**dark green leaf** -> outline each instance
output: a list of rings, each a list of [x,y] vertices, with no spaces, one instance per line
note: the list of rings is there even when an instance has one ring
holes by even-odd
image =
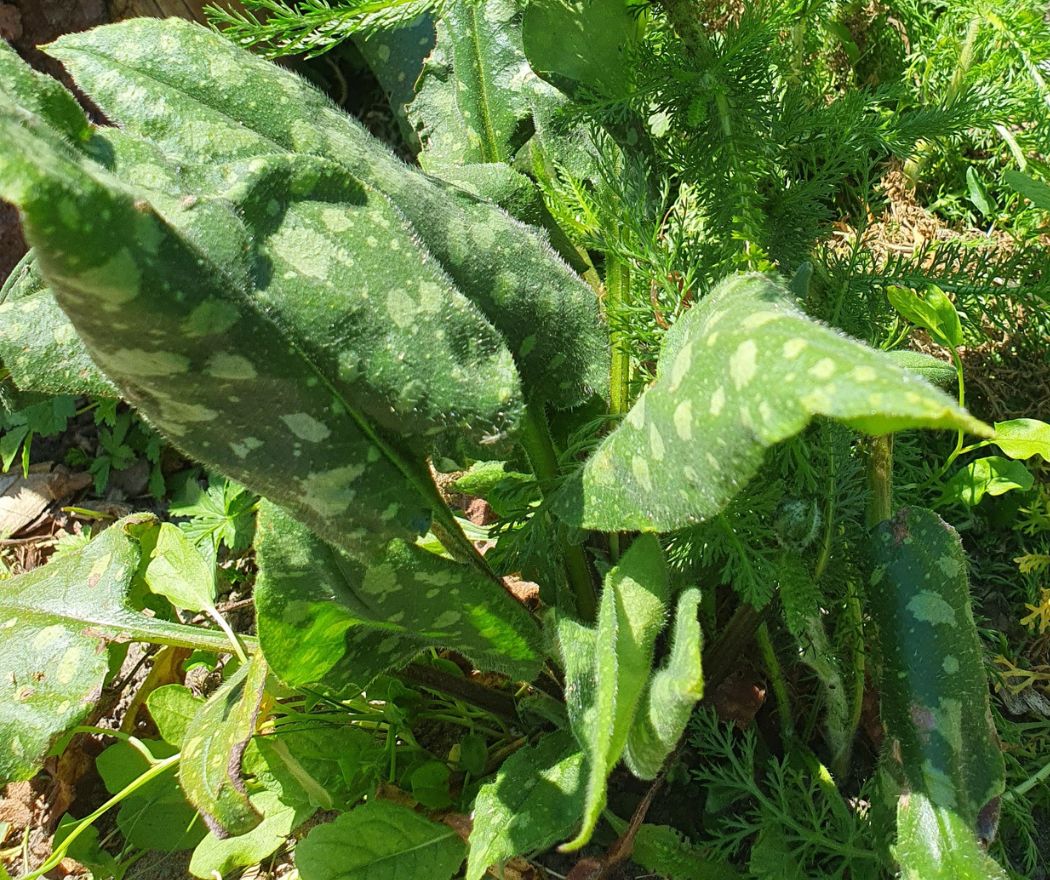
[[[464,844],[450,827],[436,823],[408,808],[377,799],[340,816],[334,822],[316,827],[296,846],[295,859],[302,880],[451,880],[464,858]]]
[[[31,255],[12,272],[0,293],[0,360],[10,372],[15,383],[20,389],[58,394],[87,395],[98,397],[118,397],[117,390],[95,365],[66,315],[62,312],[39,272]]]
[[[442,646],[462,652],[482,668],[498,670],[517,678],[530,679],[538,672],[542,659],[539,630],[527,611],[496,582],[465,566],[411,545],[395,541],[366,562],[355,559],[322,541],[274,505],[264,504],[260,512],[257,546],[260,571],[255,593],[261,647],[276,675],[291,686],[323,682],[330,688],[365,687],[378,673],[401,666],[427,646]]]
[[[183,22],[142,18],[61,38],[48,47],[111,120],[132,132],[149,137],[175,158],[188,163],[229,161],[274,154],[301,154],[292,164],[303,165],[305,155],[324,157],[393,201],[440,265],[506,338],[530,391],[565,407],[577,404],[606,383],[608,352],[593,293],[553,254],[540,233],[523,227],[499,210],[407,167],[370,137],[361,125],[332,107],[328,100],[294,75],[253,56],[206,29]],[[155,113],[161,102],[168,113]]]
[[[91,124],[75,97],[56,80],[34,70],[25,64],[9,43],[0,39],[0,94],[42,118],[72,144],[81,145],[91,137]]]
[[[419,159],[423,169],[433,172],[441,166],[509,162],[524,139],[523,125],[531,118],[531,94],[544,86],[530,70],[521,46],[519,7],[513,0],[453,0],[443,5],[437,24],[437,41],[432,54],[427,58],[417,84],[417,96],[406,109],[418,132],[423,147]]]
[[[472,422],[479,433],[509,429],[516,415],[517,380],[513,363],[494,330],[451,286],[437,267],[422,265],[416,240],[400,213],[386,198],[355,183],[343,168],[319,159],[278,157],[247,161],[224,172],[229,200],[194,196],[179,202],[149,194],[160,210],[100,167],[69,154],[41,125],[20,126],[10,113],[0,118],[13,140],[0,165],[0,188],[21,205],[27,236],[35,241],[40,266],[92,353],[125,396],[186,451],[286,504],[332,539],[348,547],[423,531],[434,496],[418,453],[405,454],[377,433],[382,425],[412,438]],[[378,228],[405,259],[383,259],[363,239]],[[161,216],[163,211],[197,215],[201,227],[191,236]],[[254,247],[269,270],[258,274],[248,256]],[[414,338],[431,325],[426,347]],[[385,296],[363,296],[370,286]],[[258,418],[264,404],[273,417]]]
[[[989,437],[990,429],[964,411],[941,392],[894,365],[888,358],[809,319],[792,304],[781,285],[767,277],[752,275],[728,279],[679,319],[665,341],[656,382],[641,396],[622,424],[610,434],[555,501],[555,510],[571,524],[607,531],[642,530],[668,531],[712,517],[722,509],[759,468],[767,448],[800,432],[817,414],[834,418],[857,430],[877,435],[912,427],[953,428]]]
[[[439,761],[428,761],[415,769],[409,778],[409,783],[414,799],[428,809],[437,810],[443,809],[451,805],[452,801],[449,791],[450,771],[447,765]]]
[[[526,9],[523,27],[525,53],[534,70],[570,96],[585,92],[604,98],[619,99],[627,96],[631,88],[629,77],[631,55],[639,41],[642,31],[638,7],[633,8],[624,0],[531,0]]]
[[[1004,791],[1004,763],[990,709],[988,677],[985,670],[981,644],[971,610],[966,558],[958,534],[935,513],[919,508],[905,508],[874,530],[873,567],[869,599],[879,638],[881,713],[887,736],[886,754],[891,770],[898,775],[905,790],[904,798],[920,796],[929,801],[931,812],[919,806],[923,824],[943,810],[954,812],[971,835],[975,833],[981,811]],[[931,826],[922,834],[932,836],[936,829]]]
[[[481,787],[474,805],[474,819],[466,876],[467,880],[481,880],[488,869],[517,856],[543,850],[569,834],[583,812],[585,791],[584,757],[575,739],[566,732],[547,735],[534,746],[521,749],[505,761],[493,781]]]

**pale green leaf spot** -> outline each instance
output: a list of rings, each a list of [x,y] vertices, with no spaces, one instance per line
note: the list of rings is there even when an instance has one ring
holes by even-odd
[[[741,390],[749,383],[756,373],[757,365],[756,361],[757,347],[753,340],[748,339],[742,342],[730,357],[730,374],[736,387]]]
[[[955,613],[950,604],[939,594],[929,591],[920,591],[908,603],[907,608],[918,621],[936,624],[956,625]]]
[[[294,413],[296,414],[285,415],[280,417],[294,435],[302,440],[313,443],[319,443],[331,436],[331,430],[328,426],[306,413]]]

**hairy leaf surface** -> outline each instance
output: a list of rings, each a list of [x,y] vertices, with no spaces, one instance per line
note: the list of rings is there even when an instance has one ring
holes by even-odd
[[[877,435],[912,427],[957,428],[987,437],[992,431],[927,383],[897,367],[888,358],[809,319],[789,299],[783,287],[767,277],[750,275],[727,279],[678,321],[664,343],[656,382],[640,397],[621,425],[606,438],[556,501],[556,511],[571,524],[607,531],[638,530],[668,531],[715,516],[757,471],[767,448],[798,433],[817,415],[832,417],[855,429]]]
[[[704,683],[702,664],[702,633],[697,616],[701,595],[699,589],[691,588],[682,592],[678,598],[674,622],[671,650],[663,666],[653,674],[630,732],[624,757],[632,772],[641,779],[654,779],[680,739],[695,705],[703,697]]]
[[[521,13],[513,0],[493,0],[481,3],[470,0],[453,0],[445,5],[437,22],[437,43],[418,78],[416,99],[406,108],[419,133],[422,149],[420,163],[427,172],[446,164],[508,163],[523,140],[523,125],[531,116],[530,91],[543,86],[528,65],[521,46],[520,23]]]
[[[587,758],[588,774],[583,822],[580,832],[564,849],[578,849],[588,842],[605,806],[607,779],[622,756],[649,676],[655,640],[663,625],[669,587],[667,570],[661,547],[653,536],[638,537],[615,568],[605,577],[596,627],[592,629],[567,618],[558,621],[558,638],[566,679],[566,699],[571,727]]]
[[[426,647],[441,646],[461,652],[479,666],[527,680],[536,676],[542,661],[539,630],[526,609],[497,584],[474,569],[402,542],[393,542],[367,561],[356,559],[317,538],[278,507],[265,503],[260,510],[257,545],[260,573],[255,592],[261,647],[276,675],[288,684],[299,685],[324,682],[327,687],[365,687],[378,673],[401,666]]]
[[[364,184],[388,196],[461,291],[481,309],[508,341],[529,389],[560,406],[576,405],[604,382],[607,366],[607,343],[592,292],[553,253],[540,233],[516,222],[500,210],[404,165],[355,121],[332,106],[321,94],[292,74],[255,57],[212,32],[185,22],[142,18],[60,38],[48,48],[107,115],[127,130],[148,137],[177,159],[190,163],[244,160],[277,153],[314,155],[334,161]],[[390,258],[389,239],[376,233],[377,257]]]
[[[339,208],[352,213],[356,203],[370,220],[393,235],[396,213],[383,197],[356,186],[343,171],[309,159],[288,170],[286,160],[250,162],[234,171],[230,200],[189,198],[180,202],[182,213],[197,213],[204,234],[194,234],[185,220],[176,227],[147,199],[98,166],[69,152],[40,124],[19,125],[9,112],[2,121],[13,148],[0,159],[0,189],[19,204],[42,270],[98,363],[151,422],[191,455],[290,507],[318,530],[347,547],[394,536],[410,537],[424,530],[435,498],[423,466],[380,435],[378,411],[386,409],[386,426],[427,423],[427,399],[436,412],[480,414],[471,402],[487,396],[498,421],[514,404],[513,365],[494,332],[453,289],[433,283],[425,271],[407,287],[383,291],[408,303],[387,313],[392,300],[369,306],[367,297],[327,297],[305,280],[294,296],[265,282],[270,274],[290,271],[270,250],[276,237],[291,236],[280,248],[294,259],[297,238],[312,211],[324,212],[333,185],[342,196],[357,192]],[[239,221],[258,210],[278,226],[250,260],[254,234]],[[434,335],[424,347],[412,338],[420,326],[432,322]],[[374,261],[368,253],[351,256],[352,248],[323,258]],[[449,358],[463,363],[444,375],[440,364]],[[274,191],[282,166],[291,175]],[[362,354],[368,354],[369,370],[361,369]],[[389,323],[380,333],[372,322]],[[405,229],[405,251],[413,245]],[[302,211],[282,210],[294,202]]]
[[[0,290],[0,361],[9,371],[17,387],[24,391],[38,391],[53,394],[90,395],[94,397],[116,398],[119,392],[95,365],[68,318],[59,306],[35,264],[35,260],[30,255],[15,269]]]

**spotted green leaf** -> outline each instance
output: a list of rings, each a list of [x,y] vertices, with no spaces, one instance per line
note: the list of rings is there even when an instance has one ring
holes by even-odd
[[[74,96],[56,80],[37,71],[25,64],[9,43],[0,39],[0,92],[10,101],[41,117],[72,145],[81,145],[91,137],[91,124]]]
[[[53,394],[67,394],[114,398],[118,396],[117,390],[95,365],[68,318],[58,305],[30,255],[11,273],[0,292],[0,361],[9,371],[17,387],[24,391],[36,391]]]
[[[450,880],[461,864],[464,856],[464,844],[449,825],[438,824],[406,807],[384,800],[374,800],[338,817],[333,822],[316,827],[296,846],[295,860],[301,880],[434,880]]]
[[[278,507],[265,503],[260,510],[257,545],[260,573],[255,593],[261,647],[276,675],[291,686],[323,682],[331,688],[364,687],[379,673],[402,665],[425,648],[437,645],[459,651],[479,666],[526,680],[535,677],[542,663],[539,630],[527,611],[495,582],[468,567],[404,542],[393,542],[364,562],[322,541]]]
[[[1045,462],[1050,462],[1050,424],[1035,419],[1021,418],[995,423],[995,436],[992,441],[1011,459],[1025,460],[1039,455]]]
[[[543,850],[570,833],[583,812],[586,774],[584,757],[575,739],[568,733],[558,732],[544,737],[536,745],[520,749],[504,762],[493,780],[481,787],[474,805],[474,817],[466,875],[467,880],[481,880],[487,870],[517,856]]]
[[[660,544],[653,536],[639,536],[605,579],[595,628],[590,628],[566,617],[558,621],[557,636],[566,679],[566,699],[571,727],[587,759],[588,767],[583,823],[579,834],[562,849],[577,850],[588,842],[605,807],[607,779],[622,756],[649,677],[655,641],[663,625],[669,588],[667,570]]]
[[[543,396],[559,406],[573,406],[605,383],[608,358],[607,341],[592,292],[551,250],[541,233],[520,224],[498,209],[408,167],[300,78],[239,48],[217,34],[187,22],[142,18],[62,37],[48,47],[108,117],[128,131],[148,138],[177,161],[190,164],[245,161],[261,156],[299,156],[289,164],[301,165],[305,156],[323,157],[391,201],[404,216],[421,242],[464,295],[475,303],[504,337],[519,364],[529,393]],[[385,228],[376,231],[375,259],[388,261],[392,247]]]
[[[976,506],[986,495],[999,496],[1014,490],[1026,491],[1031,488],[1035,478],[1022,462],[1009,460],[1000,456],[987,456],[971,462],[954,474],[945,486],[943,493],[944,501],[960,501],[968,506]]]
[[[932,798],[921,792],[914,792],[901,798],[897,808],[897,841],[891,850],[900,867],[902,880],[1007,880],[1008,875],[998,863],[990,857],[974,836],[972,829],[960,815],[949,807],[936,804]]]
[[[172,199],[171,193],[131,189],[107,170],[64,149],[41,123],[19,124],[12,110],[0,120],[13,145],[0,160],[0,189],[19,205],[41,269],[93,356],[130,401],[183,450],[261,493],[285,502],[317,529],[346,546],[423,532],[435,496],[421,459],[424,449],[407,452],[380,435],[387,429],[411,438],[471,421],[482,434],[509,429],[516,415],[517,382],[512,360],[494,330],[418,251],[411,231],[385,197],[361,187],[338,166],[302,156],[289,168],[289,157],[252,160],[219,172],[228,197]],[[399,240],[407,261],[379,260],[359,237],[372,228]],[[335,290],[329,286],[351,267],[357,267]],[[325,212],[333,211],[342,219],[328,223]],[[427,345],[416,338],[427,327]]]
[[[521,46],[521,12],[514,0],[452,0],[444,5],[437,20],[437,40],[433,51],[426,60],[416,86],[417,95],[407,110],[417,129],[423,149],[418,159],[425,170],[433,171],[435,166],[509,162],[524,141],[531,113],[530,90],[545,88],[529,67]]]
[[[4,581],[0,594],[0,666],[5,672],[0,684],[0,783],[32,777],[53,741],[64,732],[84,720],[99,697],[109,667],[108,642],[117,639],[130,639],[224,651],[229,644],[221,633],[180,625],[141,613],[130,603],[135,577],[141,561],[141,548],[134,536],[137,529],[156,527],[150,516],[138,516],[119,521],[82,549],[23,575]]]
[[[209,829],[218,837],[234,836],[247,833],[260,824],[261,816],[250,801],[242,775],[241,763],[244,751],[255,732],[257,720],[263,698],[268,669],[260,654],[255,654],[235,671],[198,711],[182,744],[182,757],[179,768],[179,781],[189,800],[197,808]]]
[[[609,435],[556,499],[556,511],[571,524],[607,531],[642,530],[669,531],[715,516],[757,471],[767,448],[798,433],[816,416],[828,416],[866,433],[877,435],[912,427],[952,428],[989,437],[991,430],[939,391],[893,364],[889,358],[808,318],[795,306],[780,283],[764,276],[746,275],[727,279],[681,318],[666,338],[656,381],[638,400],[621,425]]]
[[[921,293],[901,287],[891,286],[886,291],[891,304],[906,319],[927,330],[936,341],[953,349],[962,345],[964,341],[960,319],[954,305],[944,292],[932,284],[927,290]]]
[[[697,615],[701,596],[699,589],[691,588],[682,592],[677,601],[670,652],[662,667],[653,673],[630,731],[625,754],[626,763],[633,773],[641,779],[654,779],[680,739],[695,705],[703,697],[704,683],[702,664],[702,635]]]
[[[531,0],[526,9],[523,25],[524,50],[534,70],[567,94],[575,96],[581,92],[612,99],[624,98],[630,92],[629,59],[640,39],[642,24],[638,8],[632,9],[627,0]]]
[[[930,804],[914,816],[928,836],[939,833],[935,818],[947,810],[959,818],[951,824],[952,834],[977,834],[984,812],[1004,791],[1004,764],[990,709],[989,688],[979,637],[971,610],[966,560],[958,534],[931,510],[906,507],[873,531],[873,571],[868,596],[879,642],[881,716],[886,729],[889,769],[898,777],[907,797],[923,798]]]
[[[415,98],[415,84],[422,70],[425,61],[434,47],[436,39],[434,17],[430,12],[421,15],[415,21],[392,28],[375,29],[354,34],[353,39],[386,94],[405,141],[415,149],[419,147],[417,135],[406,113],[406,106]]]

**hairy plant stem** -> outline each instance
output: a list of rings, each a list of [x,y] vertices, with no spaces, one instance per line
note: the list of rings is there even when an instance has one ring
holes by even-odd
[[[871,493],[867,514],[867,525],[869,529],[882,522],[889,519],[892,515],[893,435],[872,438],[868,450],[868,460],[867,467],[869,488]]]
[[[698,7],[694,0],[661,0],[660,4],[673,28],[681,40],[684,48],[690,56],[698,56],[701,52],[705,41],[704,26],[698,15]]]
[[[546,494],[559,475],[558,460],[546,415],[542,402],[534,400],[526,406],[521,442],[540,485],[542,493]],[[582,544],[575,544],[563,539],[559,545],[567,578],[574,595],[577,614],[585,621],[594,620],[597,604],[594,583]]]

